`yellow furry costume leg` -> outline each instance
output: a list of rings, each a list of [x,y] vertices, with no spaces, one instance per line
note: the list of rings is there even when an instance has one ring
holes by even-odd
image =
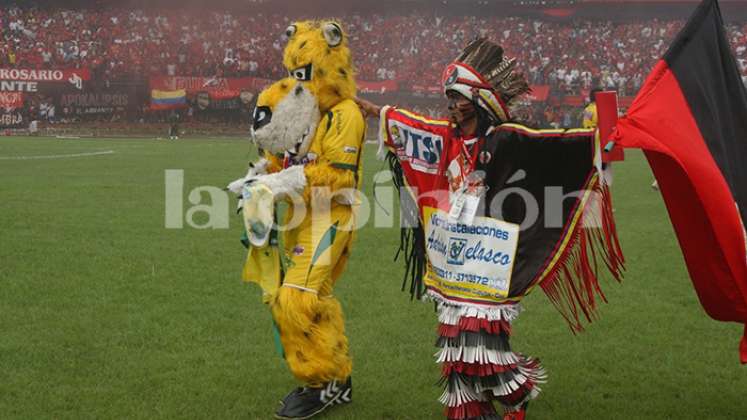
[[[349,227],[354,211],[348,206],[334,205],[327,214],[307,216],[298,228],[290,231],[286,236],[285,245],[293,263],[286,274],[282,285],[271,305],[273,316],[278,327],[288,366],[295,377],[308,386],[317,387],[333,380],[344,381],[350,376],[352,364],[348,351],[348,343],[344,328],[344,320],[340,303],[332,295],[332,289],[346,262],[353,234]]]

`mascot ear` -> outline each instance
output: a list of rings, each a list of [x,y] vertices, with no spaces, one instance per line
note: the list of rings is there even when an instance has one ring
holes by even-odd
[[[336,47],[340,45],[342,41],[343,37],[343,33],[340,25],[334,22],[328,22],[323,24],[322,29],[323,34],[326,41],[330,47]]]
[[[285,31],[285,35],[289,40],[297,31],[297,27],[295,24],[291,24],[293,25],[288,26]]]

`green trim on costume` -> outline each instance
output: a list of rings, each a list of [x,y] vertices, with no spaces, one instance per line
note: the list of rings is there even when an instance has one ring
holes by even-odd
[[[331,247],[335,239],[339,222],[335,222],[332,226],[329,227],[320,240],[318,245],[312,258],[311,263],[309,269],[307,273],[307,281],[310,274],[316,262],[321,256],[325,251]]]
[[[358,167],[358,166],[353,164],[339,163],[333,163],[329,164],[334,168],[353,171],[357,173]]]
[[[282,278],[291,266],[295,265],[285,247],[283,234],[276,229],[274,227],[270,235],[270,245],[277,248],[282,272],[281,276]],[[282,201],[278,203],[275,203],[274,214],[274,220],[277,227],[278,224],[279,215],[285,215],[288,209],[288,204]]]
[[[285,354],[280,335],[279,327],[274,319],[272,321],[273,334],[275,343],[276,350],[277,350],[279,355],[283,358],[285,358]]]

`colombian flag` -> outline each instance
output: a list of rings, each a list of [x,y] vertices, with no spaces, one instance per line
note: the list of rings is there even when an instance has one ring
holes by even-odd
[[[747,324],[747,253],[745,247],[746,237],[743,221],[747,220],[747,95],[723,28],[722,16],[716,0],[704,0],[647,79],[625,117],[621,118],[611,139],[623,147],[643,149],[657,180],[683,253],[691,279],[701,303],[708,315],[715,319]],[[740,346],[741,362],[747,364],[747,327]]]
[[[165,110],[179,108],[186,106],[186,92],[183,88],[179,90],[170,91],[152,90],[151,93],[151,110]]]

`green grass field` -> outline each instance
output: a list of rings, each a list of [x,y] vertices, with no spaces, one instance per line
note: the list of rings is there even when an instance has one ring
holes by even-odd
[[[191,189],[202,185],[222,186],[241,175],[252,154],[248,142],[233,140],[181,140],[177,142],[147,140],[0,138],[0,419],[168,418],[268,419],[277,407],[277,400],[296,385],[274,348],[269,311],[261,304],[259,288],[239,281],[245,252],[239,241],[241,223],[232,216],[229,229],[165,229],[165,169],[183,169],[185,173],[185,212],[190,206],[186,196]],[[530,419],[738,419],[747,417],[747,370],[737,362],[741,326],[711,321],[700,307],[659,194],[650,188],[651,174],[641,153],[629,153],[627,161],[615,168],[614,195],[618,227],[629,267],[623,284],[603,283],[609,302],[600,309],[601,318],[575,337],[541,291],[534,294],[525,302],[526,310],[516,323],[512,345],[518,350],[541,358],[550,375],[539,399],[530,406]],[[399,241],[398,230],[368,227],[360,232],[349,266],[335,293],[343,303],[354,362],[354,404],[332,410],[326,418],[385,419],[440,419],[439,367],[433,360],[436,322],[432,305],[410,302],[408,294],[400,292],[402,265],[391,261]],[[364,189],[371,196],[371,174],[384,166],[374,158],[374,147],[366,147]]]

